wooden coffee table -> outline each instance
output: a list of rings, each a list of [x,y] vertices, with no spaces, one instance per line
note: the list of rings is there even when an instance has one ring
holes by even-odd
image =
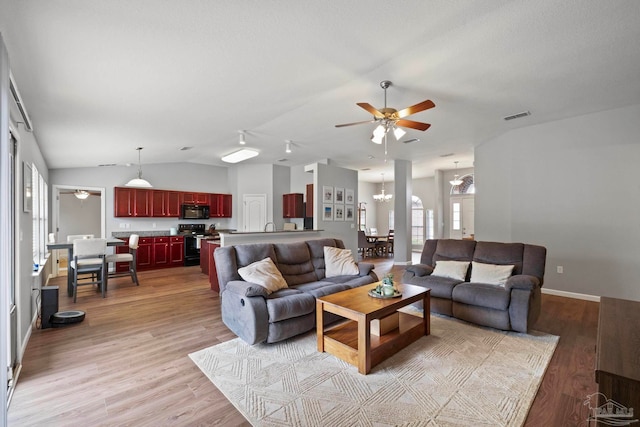
[[[369,373],[371,368],[423,336],[430,334],[430,290],[419,286],[404,284],[395,285],[403,295],[395,298],[383,299],[370,297],[367,293],[377,285],[375,283],[343,291],[316,299],[317,332],[317,344],[319,352],[327,352],[357,367],[361,374]],[[383,335],[371,335],[371,320],[382,319],[395,313],[398,309],[421,300],[423,301],[423,318],[417,316],[399,312],[399,327]],[[327,329],[323,328],[325,312],[333,313],[350,320]]]

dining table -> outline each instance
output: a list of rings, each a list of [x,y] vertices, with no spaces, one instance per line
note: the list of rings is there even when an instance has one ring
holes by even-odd
[[[370,243],[374,243],[376,246],[375,251],[378,256],[383,255],[386,247],[388,235],[379,235],[367,234],[369,235],[365,235],[366,238]]]
[[[71,262],[73,259],[73,242],[53,242],[47,244],[48,250],[67,249],[68,253],[67,270],[67,291],[69,296],[73,296],[73,273],[71,267]],[[111,237],[106,239],[107,246],[118,246],[126,244],[128,242],[117,238]]]

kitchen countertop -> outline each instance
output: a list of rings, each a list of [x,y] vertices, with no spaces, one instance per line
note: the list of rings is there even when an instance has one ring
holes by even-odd
[[[181,233],[172,235],[169,230],[149,230],[147,231],[136,231],[116,232],[112,232],[112,237],[119,238],[129,238],[131,234],[136,234],[142,237],[159,237],[172,236],[170,237],[178,236],[182,236],[186,235]],[[205,234],[203,237],[208,239],[217,238],[215,235]],[[216,233],[221,232],[232,232],[235,230],[225,229],[220,230],[216,230],[215,229]],[[191,236],[196,237],[194,234]]]
[[[261,235],[265,234],[269,234],[292,233],[311,232],[324,231],[322,230],[315,230],[299,229],[294,230],[287,230],[265,231],[255,231],[251,232],[233,231],[226,231],[220,230],[220,234],[231,234],[235,235],[248,234],[257,234]]]

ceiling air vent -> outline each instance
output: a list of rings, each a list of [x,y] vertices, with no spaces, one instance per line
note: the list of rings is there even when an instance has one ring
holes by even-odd
[[[532,114],[528,111],[523,111],[525,112],[522,112],[511,115],[504,117],[504,120],[508,121],[510,120],[517,119],[523,117],[525,117],[530,115]]]

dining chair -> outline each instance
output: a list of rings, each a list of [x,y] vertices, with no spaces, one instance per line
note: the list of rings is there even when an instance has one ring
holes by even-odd
[[[359,251],[360,249],[362,253],[362,257],[365,258],[368,252],[373,254],[373,252],[375,249],[375,243],[369,241],[366,236],[365,232],[359,229],[358,234],[358,245]]]
[[[105,296],[107,275],[106,262],[106,254],[107,244],[106,239],[96,238],[83,239],[73,239],[73,259],[70,264],[73,275],[72,283],[73,289],[73,301],[76,302],[77,298],[77,290],[78,286],[87,285],[99,285],[103,299]],[[91,275],[88,277],[80,277],[87,274]]]
[[[387,245],[386,249],[388,254],[393,254],[394,250],[394,230],[392,229],[388,231],[387,240]]]
[[[110,263],[114,263],[114,271],[108,274],[108,278],[122,277],[123,276],[129,275],[134,283],[139,287],[139,282],[137,276],[137,254],[139,239],[139,235],[135,234],[131,234],[128,241],[129,253],[120,253],[110,254],[106,256],[106,262],[108,267]],[[119,262],[128,262],[128,272],[117,272],[115,264]]]

